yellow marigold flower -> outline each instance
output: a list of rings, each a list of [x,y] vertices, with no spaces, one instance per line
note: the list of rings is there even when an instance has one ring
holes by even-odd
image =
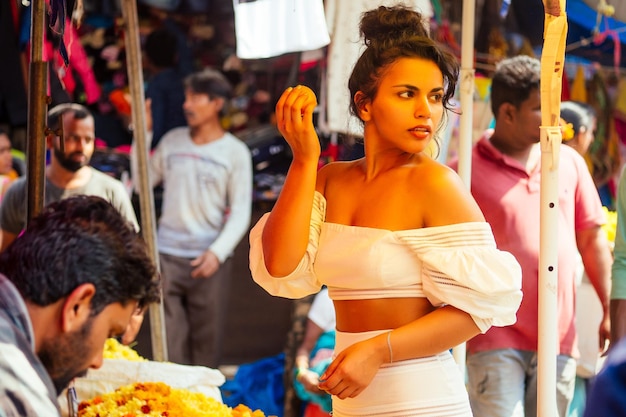
[[[607,221],[602,227],[606,234],[607,240],[613,245],[615,241],[616,230],[617,224],[617,215],[616,211],[610,211],[607,207],[603,206],[604,213]]]
[[[135,350],[128,346],[124,345],[119,342],[114,338],[109,338],[105,341],[105,345],[103,353],[103,357],[106,359],[121,359],[133,361],[148,361],[138,354]]]
[[[90,400],[81,402],[78,407],[78,417],[99,417],[103,416],[114,417],[147,416],[158,417],[265,417],[264,413],[259,410],[253,411],[242,403],[233,409],[222,403],[201,393],[182,389],[173,388],[162,382],[145,382],[122,386],[113,392],[98,396]]]

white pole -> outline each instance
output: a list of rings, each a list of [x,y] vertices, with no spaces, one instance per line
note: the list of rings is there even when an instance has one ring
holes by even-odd
[[[471,153],[473,142],[472,134],[473,116],[473,98],[475,86],[474,49],[475,0],[464,0],[462,14],[461,64],[460,81],[459,85],[460,91],[460,103],[461,111],[459,131],[459,154],[458,173],[469,190],[471,187]],[[465,374],[465,367],[466,347],[465,343],[457,346],[453,350],[453,355],[464,376]]]
[[[473,98],[475,86],[474,51],[475,0],[463,0],[462,20],[461,59],[461,67],[459,88],[460,90],[460,103],[461,111],[459,131],[459,154],[458,173],[468,188],[469,190],[471,183],[471,157],[473,125]]]
[[[544,41],[541,60],[541,81],[540,85],[542,122],[541,139],[540,228],[539,282],[538,297],[538,354],[537,413],[538,417],[551,417],[557,415],[556,396],[556,380],[558,335],[557,312],[558,258],[558,214],[559,210],[558,187],[559,154],[562,137],[560,125],[560,107],[565,44],[567,29],[567,20],[565,12],[565,0],[544,0],[545,18]]]

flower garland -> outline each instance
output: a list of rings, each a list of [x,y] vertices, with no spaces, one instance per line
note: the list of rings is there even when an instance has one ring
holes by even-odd
[[[81,402],[78,407],[78,417],[139,417],[143,416],[162,417],[265,417],[264,413],[259,410],[253,411],[242,403],[233,409],[203,394],[182,389],[175,389],[162,382],[145,382],[122,386],[113,392],[98,396],[90,400]]]

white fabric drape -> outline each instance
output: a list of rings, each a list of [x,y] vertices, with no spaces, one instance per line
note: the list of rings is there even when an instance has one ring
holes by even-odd
[[[328,45],[330,40],[325,17],[323,0],[233,0],[237,48],[236,55],[242,59],[259,59],[277,56],[287,53],[314,50]]]
[[[325,0],[327,25],[331,36],[331,41],[328,52],[327,93],[327,120],[323,130],[350,134],[361,136],[362,130],[359,121],[349,113],[350,96],[347,85],[351,71],[362,50],[362,42],[359,36],[359,24],[362,13],[382,5],[389,6],[397,4],[397,0]],[[430,0],[407,0],[403,3],[422,13],[425,19],[429,19],[434,15]]]

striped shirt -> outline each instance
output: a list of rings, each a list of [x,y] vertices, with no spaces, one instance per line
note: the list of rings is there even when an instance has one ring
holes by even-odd
[[[0,273],[0,417],[53,417],[61,416],[53,383],[43,365],[34,352],[34,335],[26,306],[19,293],[12,283]]]

